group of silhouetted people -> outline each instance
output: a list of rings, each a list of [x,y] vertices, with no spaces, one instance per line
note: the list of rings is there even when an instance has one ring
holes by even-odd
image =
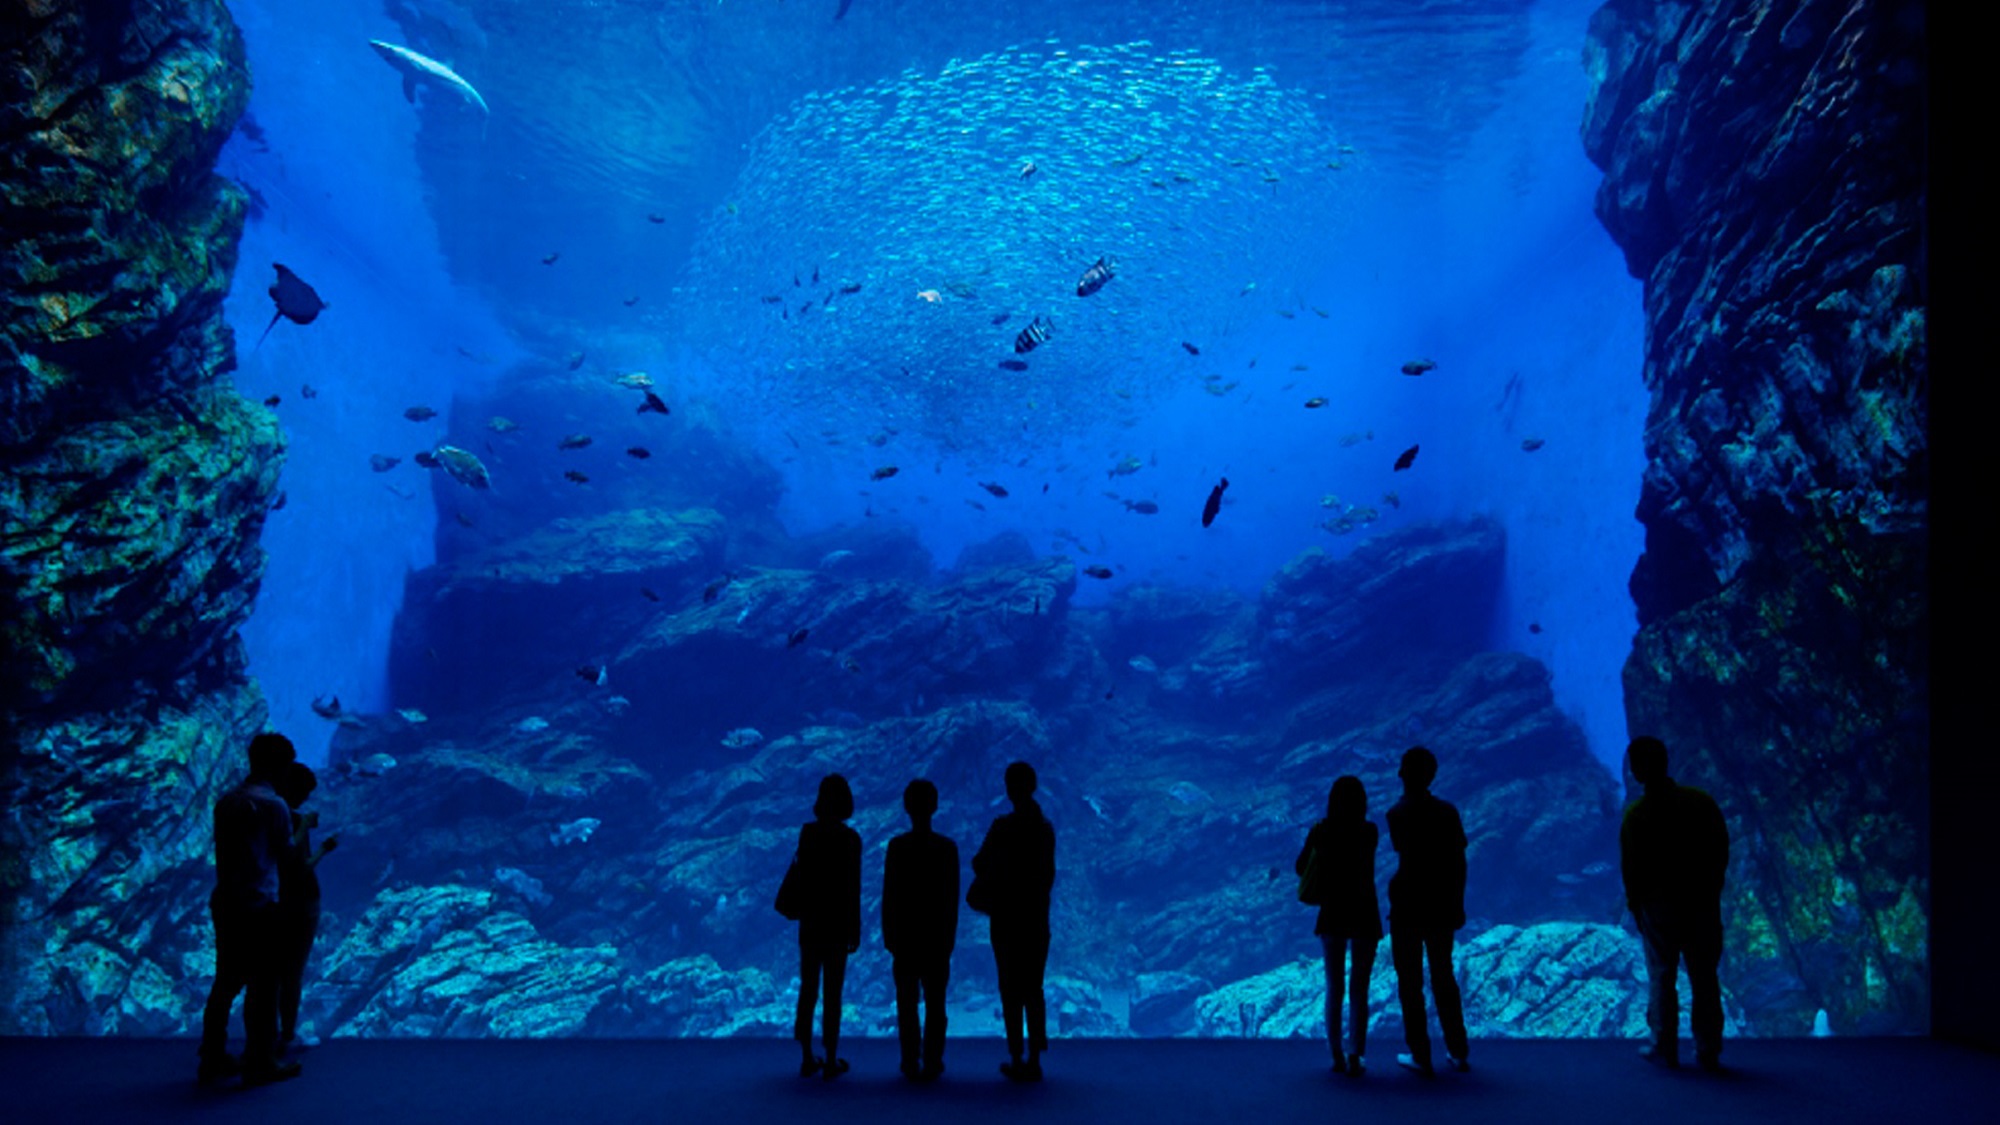
[[[198,1077],[205,1084],[240,1073],[246,1083],[259,1084],[298,1076],[301,1066],[289,1055],[307,1045],[298,1035],[298,1017],[305,969],[320,917],[320,889],[315,867],[338,844],[335,836],[314,847],[309,836],[318,821],[318,813],[299,811],[318,785],[313,770],[296,760],[294,744],[278,733],[256,735],[249,748],[250,775],[220,798],[213,809],[216,885],[209,902],[215,935],[215,977],[203,1015]],[[226,1051],[231,1009],[241,993],[246,1043],[240,1060]]]
[[[1033,767],[1018,761],[1005,769],[1004,784],[1013,810],[995,819],[972,862],[974,876],[965,903],[989,919],[1009,1054],[1000,1071],[1013,1080],[1032,1081],[1042,1078],[1040,1058],[1047,1045],[1044,976],[1050,944],[1049,903],[1055,875],[1054,830],[1034,798],[1037,782]],[[960,869],[957,845],[931,828],[939,797],[934,784],[920,778],[909,783],[902,798],[913,828],[891,840],[886,856],[881,910],[883,941],[892,958],[902,1074],[915,1081],[930,1081],[944,1073],[945,999],[958,924]],[[854,812],[852,792],[843,775],[822,778],[812,820],[801,828],[797,851],[778,894],[778,910],[799,922],[800,989],[794,1035],[802,1050],[800,1074],[832,1080],[850,1068],[838,1055],[841,997],[847,957],[860,948],[861,842],[858,834],[844,823]],[[822,1058],[812,1050],[812,1015],[822,994]]]
[[[214,806],[216,978],[204,1014],[199,1073],[203,1082],[238,1073],[251,1084],[295,1077],[300,990],[320,911],[316,864],[338,841],[310,844],[318,814],[300,811],[316,783],[285,737],[267,732],[251,741],[249,776]],[[1666,747],[1656,738],[1640,737],[1628,746],[1627,762],[1644,793],[1627,808],[1619,834],[1625,897],[1642,940],[1649,977],[1647,1060],[1678,1065],[1677,968],[1685,963],[1692,990],[1691,1024],[1699,1064],[1719,1068],[1723,1026],[1718,969],[1722,947],[1721,898],[1729,851],[1728,829],[1713,798],[1668,776]],[[1428,1076],[1434,1069],[1423,992],[1426,962],[1450,1070],[1469,1071],[1469,1043],[1452,959],[1456,931],[1465,925],[1466,834],[1457,808],[1429,792],[1439,768],[1435,754],[1420,745],[1403,754],[1398,773],[1404,793],[1385,815],[1398,866],[1390,881],[1388,930],[1408,1050],[1398,1064]],[[1014,762],[1003,774],[1011,811],[994,819],[974,859],[965,904],[988,917],[1010,1059],[999,1068],[1011,1080],[1039,1081],[1047,1038],[1043,980],[1050,947],[1050,898],[1055,876],[1055,832],[1034,797],[1037,775],[1026,762]],[[960,867],[957,845],[931,828],[940,797],[932,782],[918,778],[902,794],[912,828],[889,842],[880,911],[884,944],[891,955],[902,1073],[916,1082],[944,1074],[945,1000],[959,917]],[[849,824],[855,800],[844,776],[825,776],[778,895],[777,909],[799,923],[800,985],[794,1035],[801,1048],[801,1075],[833,1079],[850,1068],[838,1053],[845,964],[861,942],[861,838]],[[1373,880],[1380,833],[1367,816],[1367,796],[1361,779],[1350,775],[1332,783],[1325,818],[1312,825],[1295,863],[1300,901],[1319,906],[1314,927],[1325,955],[1327,1033],[1335,1071],[1359,1076],[1365,1069],[1369,982],[1384,927]],[[240,1062],[225,1051],[231,1008],[238,993],[244,996],[245,1047]],[[814,1007],[821,1006],[822,1057],[812,1049]],[[1343,1043],[1343,993],[1350,1012]]]

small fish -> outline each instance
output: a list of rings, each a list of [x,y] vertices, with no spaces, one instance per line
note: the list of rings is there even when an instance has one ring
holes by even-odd
[[[343,712],[336,694],[329,700],[323,697],[315,696],[310,705],[311,710],[321,718],[332,720],[340,718]]]
[[[1135,513],[1145,515],[1157,514],[1159,510],[1158,504],[1150,500],[1141,500],[1137,501],[1125,500],[1123,502],[1126,509]]]
[[[652,390],[644,390],[644,400],[635,412],[642,414],[651,412],[666,415],[671,414],[669,407]]]
[[[1195,344],[1182,340],[1181,345],[1190,355],[1197,356],[1200,354],[1200,350]]]
[[[979,482],[979,486],[992,495],[997,498],[1006,498],[1009,494],[1008,490],[998,483],[990,482]]]
[[[418,405],[406,409],[403,413],[406,418],[412,421],[421,423],[437,416],[437,411],[425,405]]]
[[[1317,409],[1326,406],[1328,401],[1325,397],[1315,396],[1307,400],[1304,404],[1305,408],[1310,409]]]
[[[592,444],[593,439],[585,434],[578,433],[566,435],[558,443],[558,450],[572,450],[584,448]]]
[[[1027,370],[1029,366],[1026,362],[1018,359],[1005,359],[999,362],[998,366],[1003,369],[1015,372],[1022,372]]]
[[[626,298],[622,302],[624,306],[629,307],[635,306],[640,299],[638,295],[633,295]]]
[[[1144,462],[1135,457],[1128,457],[1115,465],[1106,475],[1113,477],[1132,474],[1144,467]]]
[[[1528,626],[1529,633],[1540,635],[1543,631],[1543,627],[1537,623],[1531,622]]]
[[[977,500],[967,499],[964,502],[967,506],[982,512],[986,510],[985,506]]]
[[[895,466],[883,466],[878,468],[871,473],[870,480],[879,481],[891,478],[898,474],[899,468]]]
[[[543,256],[541,260],[543,265],[553,265],[560,259],[560,251],[556,252],[552,252]]]
[[[574,351],[567,356],[565,361],[567,369],[573,371],[578,370],[584,362],[586,354],[582,351]]]
[[[454,516],[455,522],[464,527],[470,529],[475,527],[475,523],[472,517],[464,511],[460,510],[454,512]]]
[[[625,451],[631,458],[642,460],[650,458],[652,455],[650,451],[644,447],[640,446],[627,447],[629,448]]]
[[[490,474],[476,456],[462,449],[447,445],[439,445],[431,455],[437,467],[441,467],[456,480],[474,489],[489,489],[491,484]],[[417,461],[423,463],[423,455],[419,455]]]
[[[1087,576],[1101,580],[1113,578],[1113,573],[1109,568],[1098,565],[1094,565],[1084,568],[1084,572]]]
[[[785,299],[780,295],[765,295],[760,298],[761,302],[767,304],[779,304]]]
[[[587,842],[596,829],[601,826],[601,820],[593,817],[583,817],[560,826],[549,834],[551,844],[559,846],[575,843]]]
[[[564,478],[572,482],[580,485],[588,483],[590,478],[584,473],[578,470],[565,470]]]
[[[503,416],[492,416],[487,423],[487,428],[497,433],[509,433],[518,429],[518,424]]]
[[[1382,495],[1383,502],[1392,508],[1400,508],[1400,497],[1398,493],[1394,491],[1389,491]]]
[[[937,289],[921,290],[916,294],[918,298],[928,303],[939,303],[942,299],[942,294]]]
[[[1014,351],[1018,354],[1026,354],[1048,340],[1050,332],[1050,324],[1044,317],[1038,316],[1018,334],[1014,343]]]
[[[1219,512],[1223,494],[1229,485],[1227,478],[1223,477],[1210,493],[1204,506],[1202,517],[1202,524],[1205,528],[1211,525]]]
[[[310,324],[319,313],[329,307],[319,296],[315,290],[284,265],[273,263],[278,278],[267,290],[275,306],[274,314],[258,341],[258,348],[281,317],[302,325]]]
[[[365,777],[381,777],[398,764],[394,757],[385,753],[375,753],[354,762],[354,772]]]
[[[730,583],[731,579],[726,576],[713,581],[704,588],[702,599],[704,605],[714,602],[719,595],[720,591]]]
[[[655,212],[656,213],[648,213],[647,219],[650,223],[657,224],[665,224],[666,218],[663,214]]]
[[[273,408],[279,405],[281,401],[281,397],[276,394],[272,394],[263,400],[263,404],[268,408]]]
[[[1279,309],[1275,312],[1281,317],[1289,320],[1296,318],[1296,315],[1291,309]]]
[[[1309,365],[1302,363],[1294,363],[1290,369],[1293,372],[1303,372],[1309,370]]]
[[[1537,437],[1531,437],[1521,441],[1521,447],[1524,452],[1533,452],[1538,450],[1546,444],[1544,439]]]
[[[300,391],[301,398],[309,400],[318,398],[318,391],[311,384],[302,384]]]
[[[1408,376],[1420,376],[1431,370],[1435,369],[1437,365],[1427,358],[1409,361],[1400,366],[1402,373]]]
[[[1011,312],[1007,311],[1003,311],[993,315],[990,320],[990,324],[997,327],[1003,324],[1011,318]]]
[[[1019,171],[1019,175],[1022,180],[1026,180],[1035,175],[1038,170],[1037,166],[1031,159],[1023,162]]]
[[[288,495],[286,491],[280,491],[275,498],[269,510],[274,512],[281,510],[286,506]]]
[[[1402,453],[1396,460],[1393,467],[1394,472],[1408,469],[1413,464],[1420,446],[1414,445]]]
[[[596,665],[580,665],[575,670],[575,676],[595,686],[603,686],[608,680],[608,667]]]
[[[1312,311],[1321,318],[1326,318],[1330,317],[1330,313],[1324,309],[1318,306],[1312,306]]]
[[[656,385],[654,381],[646,371],[634,371],[617,376],[613,381],[618,385],[631,389],[649,389]]]
[[[859,292],[863,287],[861,282],[843,282],[838,288],[838,293],[844,295],[851,295]]]
[[[660,595],[649,587],[641,586],[639,591],[644,598],[651,602],[658,603],[661,599]]]
[[[1115,275],[1116,260],[1108,257],[1101,257],[1080,276],[1076,286],[1077,297],[1087,297],[1102,289]]]
[[[810,628],[800,628],[788,634],[786,647],[790,649],[799,646],[809,637]]]
[[[372,471],[380,473],[389,471],[399,464],[401,459],[393,456],[378,454],[372,454],[369,459]]]
[[[398,709],[397,714],[407,722],[413,724],[421,724],[428,721],[428,716],[420,710],[409,708]]]

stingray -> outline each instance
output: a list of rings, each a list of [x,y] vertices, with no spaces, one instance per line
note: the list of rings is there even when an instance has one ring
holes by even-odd
[[[274,263],[278,278],[267,291],[277,307],[274,314],[257,343],[258,348],[281,317],[302,325],[309,324],[328,306],[311,286],[284,265]]]

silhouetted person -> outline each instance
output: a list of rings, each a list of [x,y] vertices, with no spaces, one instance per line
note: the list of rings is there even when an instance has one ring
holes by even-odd
[[[1667,749],[1659,739],[1641,736],[1628,746],[1628,764],[1644,793],[1626,809],[1620,832],[1621,867],[1627,903],[1642,938],[1649,978],[1648,1021],[1653,1040],[1640,1052],[1647,1059],[1670,1066],[1678,1064],[1678,1003],[1676,977],[1680,962],[1685,961],[1692,993],[1691,1027],[1700,1066],[1717,1069],[1724,1031],[1718,971],[1722,948],[1721,898],[1729,855],[1728,828],[1716,802],[1703,791],[1676,783],[1667,773]]]
[[[958,920],[960,861],[955,842],[932,831],[931,822],[939,801],[933,783],[918,778],[907,785],[902,799],[913,828],[889,842],[882,897],[882,934],[891,957],[903,1075],[914,1079],[933,1080],[945,1071],[942,1060],[947,1024],[945,998]],[[924,1008],[923,1026],[919,1027],[918,1006],[920,989]]]
[[[1047,1047],[1044,978],[1050,942],[1050,896],[1055,875],[1055,841],[1053,829],[1033,796],[1037,784],[1035,772],[1026,762],[1014,762],[1004,771],[1005,787],[1014,810],[994,819],[972,863],[976,881],[984,890],[984,910],[990,919],[990,942],[994,953],[1010,1059],[999,1069],[1011,1079],[1034,1081],[1043,1077],[1039,1057]]]
[[[330,836],[314,849],[309,835],[320,819],[318,813],[298,811],[318,786],[315,773],[304,763],[292,762],[282,773],[274,788],[292,811],[293,829],[290,844],[279,860],[280,977],[280,1050],[290,1050],[297,1041],[298,1018],[305,970],[321,916],[321,893],[316,868],[323,856],[338,846],[338,836]]]
[[[1362,781],[1352,775],[1337,778],[1329,793],[1326,818],[1313,825],[1294,867],[1303,879],[1310,869],[1320,905],[1314,931],[1323,945],[1326,982],[1326,1023],[1334,1070],[1359,1076],[1364,1072],[1369,984],[1383,928],[1373,879],[1380,831],[1366,817],[1366,796]],[[1340,1017],[1346,963],[1352,946],[1350,1049],[1343,1055]]]
[[[1405,793],[1385,817],[1400,864],[1389,885],[1392,954],[1409,1051],[1398,1056],[1399,1064],[1429,1076],[1433,1071],[1423,991],[1424,962],[1429,964],[1431,988],[1451,1068],[1468,1071],[1468,1039],[1452,960],[1455,930],[1463,926],[1467,841],[1458,809],[1428,792],[1438,768],[1434,754],[1419,745],[1405,752],[1399,770]]]
[[[204,1010],[198,1078],[207,1083],[240,1071],[249,1084],[296,1077],[299,1064],[279,1059],[279,948],[281,940],[279,863],[291,845],[292,825],[288,807],[273,788],[297,756],[291,741],[279,733],[266,732],[253,737],[248,750],[250,776],[217,800],[214,811],[216,885],[209,903],[216,936],[216,975]],[[239,991],[244,997],[245,1046],[240,1063],[226,1052],[230,1012]]]
[[[794,1034],[802,1049],[801,1076],[819,1072],[829,1081],[850,1068],[837,1054],[846,959],[860,944],[860,892],[862,845],[859,835],[845,823],[854,813],[854,801],[848,782],[840,773],[823,777],[813,809],[815,820],[802,826],[796,855],[803,889],[800,919],[800,990]],[[822,1024],[824,1060],[813,1055],[811,1038],[813,1010],[824,980]]]

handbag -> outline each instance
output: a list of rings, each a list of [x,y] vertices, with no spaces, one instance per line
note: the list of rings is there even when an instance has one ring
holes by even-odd
[[[992,880],[976,874],[966,892],[966,905],[976,912],[990,916],[994,908],[992,885]]]
[[[1323,906],[1325,896],[1320,877],[1320,850],[1316,846],[1308,851],[1305,869],[1298,879],[1297,898],[1300,903],[1313,906]]]
[[[774,905],[778,913],[787,920],[798,921],[804,912],[805,887],[798,856],[796,852],[779,886]]]

